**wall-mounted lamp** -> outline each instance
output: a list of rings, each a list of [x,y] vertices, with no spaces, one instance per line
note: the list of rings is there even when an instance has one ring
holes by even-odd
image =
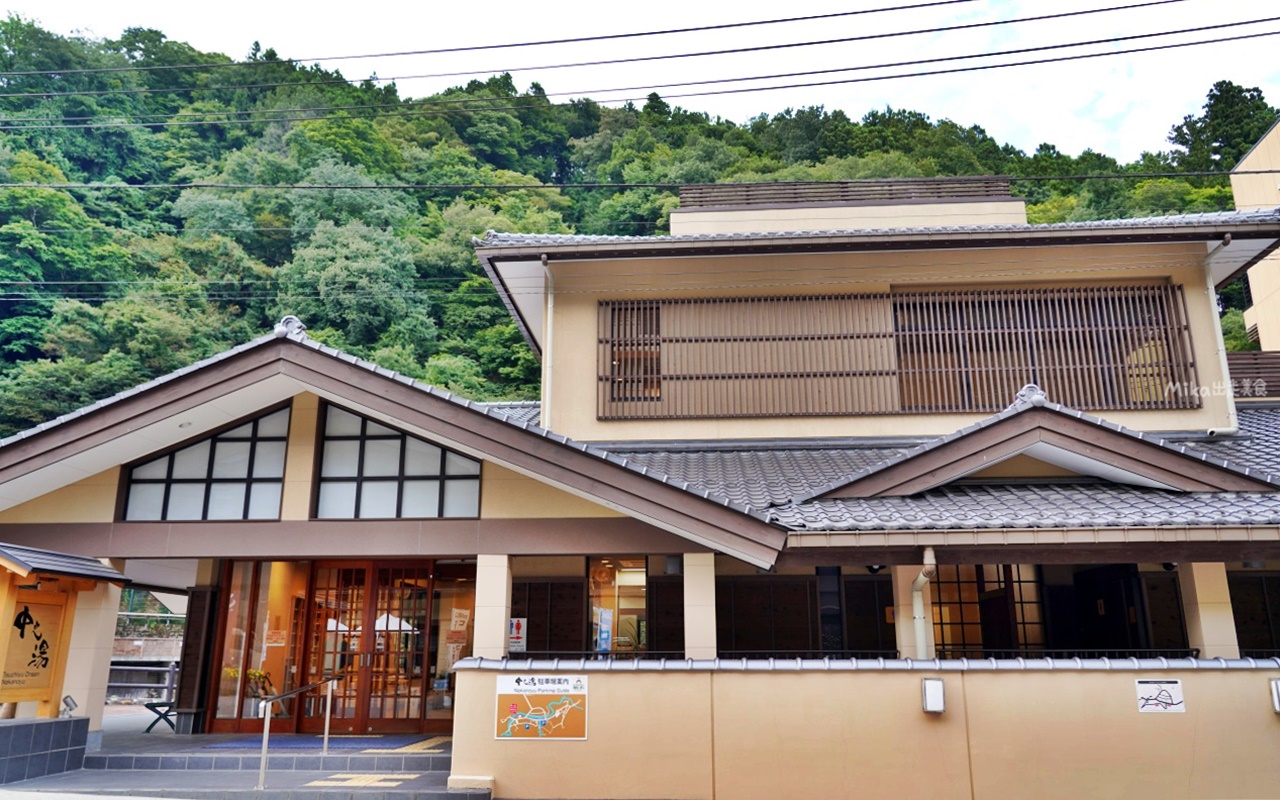
[[[945,698],[944,681],[940,678],[923,678],[922,683],[922,708],[925,713],[940,714],[945,711]]]
[[[62,710],[60,714],[61,717],[70,717],[74,711],[78,708],[78,704],[71,695],[67,695],[62,698]]]
[[[1178,566],[1178,562],[1166,562],[1162,564],[1162,568],[1167,572],[1171,572],[1176,570]]]
[[[1270,689],[1274,713],[1280,714],[1280,678],[1270,679]]]
[[[868,565],[864,568],[866,568],[867,572],[871,574],[877,574],[885,568],[885,565]]]

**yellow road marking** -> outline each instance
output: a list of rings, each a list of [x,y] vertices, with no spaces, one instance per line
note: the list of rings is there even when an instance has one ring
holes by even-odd
[[[379,753],[383,754],[398,753],[413,753],[434,754],[443,753],[442,749],[432,749],[450,741],[451,737],[447,736],[437,736],[394,749],[363,749],[362,753]]]
[[[390,774],[361,774],[339,773],[330,776],[329,780],[320,780],[309,782],[306,786],[343,787],[397,787],[405,781],[418,778],[419,774],[394,773]]]

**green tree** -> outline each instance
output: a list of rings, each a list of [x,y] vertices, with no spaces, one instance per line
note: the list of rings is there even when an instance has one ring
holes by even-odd
[[[1201,116],[1188,115],[1171,129],[1168,139],[1175,146],[1174,159],[1179,168],[1188,171],[1229,172],[1244,155],[1276,121],[1280,111],[1268,105],[1259,88],[1245,88],[1225,80],[1215,83],[1209,92]]]

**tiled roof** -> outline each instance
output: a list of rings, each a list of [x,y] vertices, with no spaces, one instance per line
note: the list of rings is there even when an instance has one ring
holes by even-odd
[[[754,508],[763,508],[790,502],[795,498],[851,474],[857,473],[902,453],[904,448],[880,447],[837,447],[829,449],[773,449],[774,445],[757,445],[770,448],[737,451],[701,450],[666,450],[658,452],[628,452],[618,449],[609,449],[612,453],[629,461]]]
[[[510,422],[536,425],[540,424],[540,412],[541,404],[537,401],[498,401],[494,402],[476,403],[475,405],[489,412],[505,415]]]
[[[1259,209],[1123,219],[1099,220],[1045,224],[1011,224],[868,229],[862,230],[821,230],[750,233],[696,234],[655,236],[616,236],[559,234],[486,232],[484,238],[475,240],[476,247],[489,248],[566,245],[649,244],[663,243],[680,244],[723,242],[760,239],[778,240],[810,238],[816,236],[833,236],[864,238],[898,235],[907,236],[931,233],[1020,233],[1066,231],[1110,231],[1280,222],[1280,209]]]
[[[771,518],[788,529],[802,531],[848,531],[1024,528],[1085,528],[1280,525],[1280,492],[1216,492],[1182,493],[1103,483],[1024,485],[976,485],[954,484],[911,496],[809,501],[771,509]]]
[[[1218,440],[1190,442],[1186,443],[1189,449],[1201,451],[1236,464],[1245,465],[1258,471],[1280,474],[1280,406],[1268,405],[1253,405],[1241,403],[1238,407],[1239,433],[1235,436]]]

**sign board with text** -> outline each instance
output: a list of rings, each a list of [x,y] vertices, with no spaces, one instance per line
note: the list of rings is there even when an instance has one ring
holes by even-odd
[[[67,595],[59,592],[19,590],[12,619],[3,621],[11,627],[3,664],[3,674],[0,680],[0,702],[39,701],[51,701],[55,679],[63,665],[57,663],[58,645],[64,633],[65,614]]]

